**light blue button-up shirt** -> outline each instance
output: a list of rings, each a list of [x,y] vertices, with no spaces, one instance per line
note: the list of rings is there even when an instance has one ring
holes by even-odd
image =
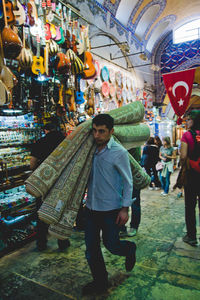
[[[132,192],[133,186],[132,181],[132,176],[129,158],[128,157],[128,151],[118,143],[114,141],[112,136],[105,148],[100,151],[101,152],[96,151],[93,158],[93,162],[88,184],[88,191],[86,205],[89,209],[99,211],[107,211],[123,207],[127,207],[131,206],[132,202]]]

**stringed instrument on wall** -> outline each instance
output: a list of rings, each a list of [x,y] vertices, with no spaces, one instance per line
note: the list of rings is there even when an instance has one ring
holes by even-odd
[[[65,91],[65,93],[68,97],[68,104],[69,110],[70,112],[74,112],[76,111],[75,98],[75,90],[74,92],[75,86],[74,77],[71,73],[69,77],[69,82],[68,87]]]
[[[80,83],[81,77],[79,74],[77,77],[77,88],[75,100],[76,104],[83,104],[85,101],[84,94],[80,89]]]
[[[60,41],[61,39],[61,37],[60,26],[55,26],[56,33],[56,37],[53,39],[56,41]]]
[[[85,30],[84,39],[85,48],[84,57],[84,64],[85,68],[83,72],[84,76],[85,79],[89,79],[94,78],[96,74],[96,70],[93,59],[91,52],[89,50],[90,46],[89,41],[88,30],[88,26]]]
[[[83,54],[86,49],[85,50],[84,39],[84,34],[85,26],[81,25],[80,26],[80,35],[78,31],[77,32],[77,53],[80,57]]]
[[[42,74],[45,72],[44,63],[44,59],[41,55],[40,57],[40,38],[38,34],[36,38],[37,44],[37,49],[36,56],[33,56],[33,59],[32,68],[31,68],[33,73],[37,75]]]
[[[28,1],[27,6],[27,16],[26,16],[28,20],[27,23],[30,25],[28,26],[33,26],[35,23],[35,19],[33,13],[33,7],[30,1],[29,3]]]
[[[17,0],[14,0],[13,3],[13,13],[15,17],[15,23],[16,25],[20,25],[24,24],[26,20],[26,16],[24,8],[21,3]]]
[[[5,83],[1,80],[1,79],[0,77],[0,105],[3,105],[11,101],[11,94],[8,88]],[[1,65],[5,64],[3,62],[3,56],[0,56],[0,65]]]
[[[61,26],[59,26],[57,30],[59,29],[60,33],[59,31],[58,37],[56,36],[55,40],[59,46],[60,45],[61,45],[65,43],[64,29],[63,29],[64,27],[63,20],[62,7],[60,3],[59,4],[59,16],[61,20]]]
[[[3,42],[2,41],[1,34],[0,37],[0,71],[0,78],[2,81],[6,86],[9,91],[9,94],[11,94],[13,88],[17,83],[17,79],[13,72],[5,65],[4,60]]]
[[[26,45],[25,31],[29,29],[23,25],[22,31],[23,29],[23,47],[18,58],[19,63],[20,67],[24,70],[30,69],[32,65],[33,61],[33,54],[30,48],[27,48]],[[30,38],[29,31],[27,33],[28,39]],[[30,43],[29,44],[30,46]]]
[[[19,54],[21,50],[22,46],[22,42],[17,34],[11,28],[8,24],[6,7],[5,2],[5,0],[2,0],[3,7],[4,17],[5,26],[2,31],[2,39],[4,51],[4,57],[8,58],[12,58],[15,59]]]
[[[32,6],[33,11],[32,14],[34,17],[35,22],[33,26],[30,26],[30,32],[33,37],[35,37],[39,36],[41,41],[42,45],[45,44],[45,31],[42,29],[44,29],[43,24],[41,20],[38,16],[37,9],[34,0],[29,0]],[[39,5],[39,8],[42,12],[42,9]]]
[[[13,5],[13,3],[11,1],[7,0],[2,0],[3,7],[4,5],[6,10],[6,15],[4,12],[4,16],[6,16],[6,18],[4,20],[6,25],[6,20],[7,22],[9,25],[14,24],[15,24],[15,16],[13,10],[14,10]]]
[[[57,56],[59,59],[59,61],[57,65],[57,70],[60,72],[58,73],[64,74],[68,73],[70,68],[70,62],[67,57],[67,55],[62,52],[58,52],[57,55]]]

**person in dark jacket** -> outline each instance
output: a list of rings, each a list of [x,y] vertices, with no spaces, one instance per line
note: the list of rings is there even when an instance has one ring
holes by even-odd
[[[40,139],[35,143],[32,145],[31,154],[30,165],[30,169],[34,171],[51,153],[65,138],[65,136],[59,131],[55,129],[57,129],[55,124],[51,123],[44,125],[44,128],[45,136]],[[36,241],[37,248],[40,252],[41,251],[45,250],[47,247],[47,239],[48,227],[50,226],[42,221],[37,217],[37,223],[36,232],[37,230]],[[64,240],[58,240],[58,244],[60,251],[64,250],[70,246],[70,243],[68,239]],[[36,199],[37,210],[39,209],[42,203],[41,197]]]
[[[136,235],[140,224],[141,218],[141,196],[140,198],[141,191],[140,189],[136,189],[133,184],[133,191],[132,196],[133,202],[131,206],[131,216],[130,227],[127,231],[127,227],[125,225],[121,227],[120,232],[120,237],[128,237],[126,236],[132,237]],[[141,147],[135,147],[137,148],[132,148],[127,151],[133,156],[136,161],[140,164],[141,158]]]
[[[147,141],[146,145],[144,146],[143,151],[141,162],[141,167],[142,165],[145,169],[148,175],[152,178],[152,174],[153,175],[153,179],[152,179],[150,184],[149,189],[153,189],[153,182],[155,185],[155,189],[159,189],[160,187],[160,183],[157,172],[156,167],[156,163],[158,162],[159,158],[159,149],[157,145],[155,145],[153,136],[152,138],[151,136]]]

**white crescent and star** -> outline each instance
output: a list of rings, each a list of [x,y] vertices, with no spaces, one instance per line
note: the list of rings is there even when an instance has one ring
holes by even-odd
[[[172,88],[172,92],[174,96],[175,97],[176,97],[176,93],[174,92],[176,92],[176,88],[180,86],[181,86],[185,87],[186,91],[186,94],[185,95],[186,97],[189,91],[189,88],[187,83],[184,81],[179,81],[175,83]]]
[[[189,92],[189,88],[188,84],[184,81],[179,81],[175,83],[172,88],[172,93],[175,98],[176,96],[176,88],[180,86],[183,86],[185,88],[186,92],[185,96],[187,96],[188,92]],[[178,100],[179,106],[182,106],[184,103],[184,101],[181,97],[179,101]]]
[[[181,106],[184,104],[184,100],[182,99],[181,98],[178,102],[180,107]]]

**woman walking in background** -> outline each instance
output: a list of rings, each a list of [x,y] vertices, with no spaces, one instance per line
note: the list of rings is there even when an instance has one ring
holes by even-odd
[[[183,241],[191,245],[197,245],[196,230],[196,214],[195,212],[197,200],[200,198],[200,164],[195,162],[200,161],[200,110],[194,110],[189,113],[186,118],[186,122],[188,131],[183,134],[181,141],[180,158],[181,166],[184,166],[188,158],[189,159],[196,163],[195,164],[197,168],[195,169],[190,160],[190,168],[186,172],[186,182],[184,186],[185,202],[185,218],[187,233],[183,238]]]
[[[158,161],[159,157],[159,151],[158,147],[154,144],[154,138],[152,137],[150,137],[147,141],[146,145],[144,146],[143,151],[141,162],[141,166],[143,166],[150,177],[154,176],[153,177],[150,184],[149,189],[153,190],[153,182],[155,185],[155,189],[159,189],[160,187],[160,183],[158,177],[157,171],[155,166]]]
[[[173,173],[173,159],[177,158],[176,157],[174,149],[171,145],[171,142],[170,137],[164,137],[163,140],[163,145],[160,149],[160,159],[162,160],[163,166],[163,167],[160,178],[163,191],[161,194],[161,195],[166,196],[168,193],[169,192],[170,180],[171,173]]]

